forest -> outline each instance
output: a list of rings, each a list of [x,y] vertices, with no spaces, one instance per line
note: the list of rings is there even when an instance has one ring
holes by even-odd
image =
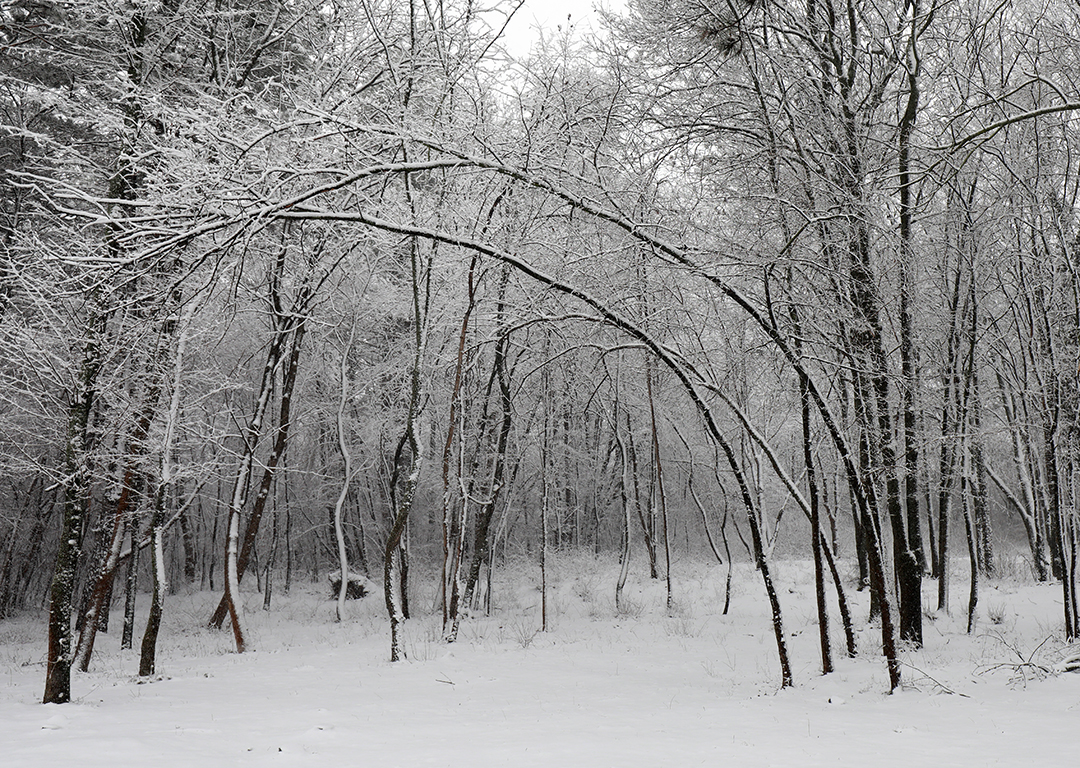
[[[2,0],[0,21],[0,619],[40,615],[44,703],[71,702],[72,676],[89,670],[99,636],[120,630],[144,677],[159,675],[159,634],[176,594],[208,592],[216,608],[187,621],[227,632],[237,654],[257,649],[248,625],[300,585],[314,585],[345,623],[360,592],[380,604],[392,662],[406,657],[401,628],[417,613],[437,615],[439,644],[454,644],[467,623],[496,611],[499,572],[525,562],[538,569],[537,628],[548,627],[550,569],[570,555],[615,559],[609,585],[616,616],[640,611],[625,587],[637,572],[656,582],[669,615],[678,612],[680,568],[701,560],[726,567],[747,563],[766,604],[777,686],[795,685],[778,564],[811,564],[817,675],[858,654],[880,658],[892,691],[905,684],[904,653],[922,646],[927,618],[955,611],[971,633],[985,614],[979,590],[1007,570],[1057,590],[1056,634],[1067,644],[1078,638],[1077,511],[1080,479],[1080,6],[1048,0],[634,0],[602,17],[602,33],[549,32],[526,53],[508,53],[501,38],[519,0]],[[874,638],[855,640],[871,618]]]

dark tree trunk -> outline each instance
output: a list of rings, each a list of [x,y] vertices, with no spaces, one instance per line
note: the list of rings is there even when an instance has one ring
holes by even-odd
[[[655,470],[656,492],[661,514],[661,533],[664,552],[665,564],[666,608],[670,612],[674,609],[671,567],[670,539],[668,521],[667,499],[655,406],[651,354],[646,360],[646,385],[650,416],[650,430],[653,462]]]
[[[108,547],[101,559],[101,565],[86,607],[82,628],[75,656],[76,667],[83,672],[88,671],[101,615],[107,611],[123,539],[126,533],[135,526],[135,510],[142,495],[144,480],[134,466],[128,466],[123,473],[122,487],[112,515],[112,530]],[[130,450],[133,457],[144,455],[145,449],[144,444],[160,400],[161,386],[156,383],[147,394],[142,413],[132,432]],[[154,357],[160,362],[163,358],[165,350],[162,344]],[[125,633],[128,643],[124,648],[130,648],[130,634]],[[131,539],[134,547],[137,534],[133,533]],[[125,631],[128,617],[125,613]]]
[[[657,580],[659,577],[657,551],[654,536],[654,532],[644,512],[640,484],[639,465],[632,432],[630,428],[630,418],[627,412],[627,445],[630,457],[632,472],[634,505],[641,528],[645,545],[649,560],[649,569],[650,579]]]
[[[137,591],[139,550],[137,539],[138,534],[133,521],[129,520],[126,528],[130,536],[131,552],[128,562],[128,567],[125,588],[125,606],[121,645],[122,649],[132,649]]]
[[[980,573],[986,576],[993,576],[995,571],[993,537],[988,495],[986,466],[984,456],[981,417],[981,395],[977,368],[973,369],[971,387],[971,428],[970,449],[973,520]]]
[[[961,501],[969,559],[969,594],[967,618],[967,633],[972,635],[975,631],[979,588],[979,561],[977,549],[977,542],[971,512],[968,473],[970,465],[964,467],[961,473],[960,482]]]
[[[282,386],[279,408],[279,417],[274,444],[262,475],[258,491],[245,530],[242,547],[237,560],[237,581],[242,580],[254,551],[259,529],[280,460],[287,446],[291,417],[291,403],[297,376],[301,344],[305,334],[306,318],[301,316],[292,332],[292,345]],[[228,611],[227,599],[224,595],[208,624],[214,628],[220,628]],[[289,331],[285,330],[281,335],[280,346],[285,347],[285,338]],[[266,367],[272,367],[269,359]],[[276,369],[276,359],[272,365]]]
[[[102,366],[98,340],[104,329],[104,315],[100,315],[90,323],[90,338],[83,351],[78,389],[69,409],[65,466],[67,479],[64,485],[63,515],[60,532],[60,541],[50,590],[46,676],[43,703],[67,703],[71,697],[70,678],[72,662],[72,644],[71,621],[76,575],[81,555],[81,542],[89,491],[90,418],[96,404],[98,375]]]
[[[800,393],[804,465],[807,477],[809,500],[811,511],[811,541],[814,565],[815,594],[819,629],[819,637],[823,674],[830,674],[833,670],[832,656],[829,640],[829,621],[825,590],[822,556],[823,541],[821,535],[820,502],[816,478],[810,427],[810,401],[804,377],[800,377]]]
[[[167,490],[162,485],[155,494],[154,507],[150,522],[152,587],[151,602],[147,623],[141,645],[139,675],[143,677],[155,674],[157,642],[162,620],[165,583],[165,570],[163,544],[163,507]],[[133,544],[133,559],[136,548]]]
[[[906,55],[907,100],[898,131],[898,158],[900,207],[899,220],[901,257],[900,296],[900,332],[902,425],[904,462],[903,469],[903,494],[905,511],[900,508],[900,488],[888,490],[894,540],[894,556],[900,592],[900,639],[922,645],[922,609],[921,584],[925,563],[919,518],[917,423],[915,401],[917,361],[910,302],[912,292],[913,246],[912,228],[914,213],[911,191],[910,157],[911,135],[918,115],[920,58],[917,51],[919,26],[925,22],[921,17],[919,0],[912,0],[908,6],[911,15]],[[888,408],[887,398],[879,393],[878,409]],[[888,441],[887,422],[881,421],[882,441]],[[892,448],[885,448],[886,471]],[[904,536],[897,547],[896,535]]]
[[[802,432],[802,455],[810,506],[811,546],[814,565],[815,598],[818,621],[818,630],[823,674],[829,674],[834,671],[829,636],[829,619],[825,588],[822,554],[823,543],[821,533],[820,496],[818,487],[811,424],[811,414],[812,404],[807,377],[804,373],[798,373],[798,384],[800,403],[800,416]],[[803,333],[801,319],[796,302],[792,300],[789,307],[789,315],[792,326],[794,351],[802,357],[803,353],[802,341]],[[787,291],[792,292],[794,288],[794,276],[789,268],[787,276]],[[840,597],[843,601],[842,591]]]
[[[459,494],[460,507],[456,515],[451,491],[453,448],[459,417],[459,412],[462,408],[461,395],[466,348],[470,319],[476,304],[475,277],[478,255],[474,254],[468,271],[467,294],[468,300],[462,317],[454,367],[454,376],[450,399],[446,438],[442,454],[442,547],[443,551],[442,574],[442,627],[443,637],[446,642],[455,642],[459,625],[458,615],[462,589],[460,574],[464,559],[466,531],[465,519],[469,501],[464,494]]]
[[[501,330],[494,351],[493,367],[498,387],[501,417],[495,449],[494,463],[488,497],[478,515],[472,556],[464,592],[464,601],[468,606],[473,600],[483,562],[490,559],[490,528],[505,481],[507,452],[512,425],[512,405],[509,373],[506,358],[509,336],[505,330]],[[497,308],[498,323],[501,327],[504,308],[503,300],[509,271],[504,265],[500,282],[500,298]]]
[[[958,263],[953,281],[949,304],[949,326],[947,334],[945,362],[942,377],[941,439],[939,453],[938,504],[938,574],[938,601],[937,610],[949,614],[949,559],[950,555],[949,538],[949,521],[951,500],[957,463],[958,448],[956,442],[961,422],[961,386],[960,339],[962,316],[967,310],[961,307],[963,265]]]
[[[620,569],[615,588],[615,606],[617,614],[623,614],[626,607],[623,601],[623,593],[628,575],[631,551],[632,515],[629,488],[631,481],[631,470],[628,451],[619,431],[619,420],[618,405],[616,401],[613,422],[613,432],[620,458],[621,470],[619,488],[619,498],[621,505],[623,523],[620,553]],[[693,466],[691,462],[691,483]],[[709,537],[710,545],[713,540]],[[708,527],[705,532],[708,536]]]
[[[198,551],[194,532],[186,510],[180,513],[179,522],[184,553],[184,567],[183,571],[185,581],[189,586],[195,584],[198,577]]]
[[[407,525],[417,489],[422,462],[418,423],[422,398],[421,367],[424,351],[423,320],[427,313],[427,298],[430,294],[429,283],[422,299],[422,279],[420,245],[415,237],[409,240],[410,283],[412,306],[413,345],[405,426],[394,455],[389,487],[390,504],[392,519],[383,554],[383,575],[384,597],[389,619],[391,634],[390,661],[396,662],[405,658],[401,636],[401,624],[408,619],[408,578]],[[406,177],[406,193],[411,202],[411,188]],[[430,282],[430,269],[426,277]],[[407,464],[404,453],[408,451]],[[410,2],[410,13],[414,6]]]

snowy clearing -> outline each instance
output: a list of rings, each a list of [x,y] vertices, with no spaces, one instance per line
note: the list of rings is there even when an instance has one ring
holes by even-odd
[[[1060,587],[1008,577],[983,586],[977,633],[964,634],[966,586],[957,570],[952,617],[928,616],[925,649],[904,652],[905,690],[891,697],[874,627],[865,625],[867,593],[849,592],[859,620],[860,658],[837,660],[838,672],[820,677],[811,571],[806,563],[776,563],[797,687],[782,691],[764,593],[750,566],[737,566],[730,614],[722,616],[724,567],[677,564],[675,615],[666,615],[663,584],[638,577],[627,586],[635,609],[616,617],[612,596],[617,568],[611,560],[558,559],[552,571],[551,630],[540,634],[538,575],[522,566],[495,585],[496,616],[467,620],[456,645],[442,645],[427,578],[414,583],[414,613],[425,613],[408,623],[408,661],[390,665],[384,605],[378,595],[350,605],[352,617],[338,625],[323,583],[298,585],[266,612],[248,607],[255,652],[236,655],[230,634],[202,628],[220,595],[204,592],[169,599],[158,660],[159,679],[139,683],[137,651],[119,651],[119,614],[99,641],[90,674],[75,675],[71,705],[40,705],[44,665],[44,612],[0,623],[0,738],[4,766],[295,766],[915,766],[1063,766],[1075,763],[1080,712],[1080,675],[1058,671],[1071,650],[1060,641]],[[834,602],[832,634],[837,655],[844,646]],[[927,605],[935,585],[927,581]]]

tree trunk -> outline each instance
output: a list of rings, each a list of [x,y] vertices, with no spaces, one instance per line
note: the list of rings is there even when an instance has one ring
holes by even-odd
[[[729,444],[717,432],[712,435],[718,441],[730,467],[738,482],[751,533],[756,563],[762,579],[770,605],[772,622],[781,670],[781,688],[793,686],[793,680],[784,632],[781,609],[776,591],[772,579],[768,561],[764,548],[756,511],[743,472]]]
[[[392,522],[384,550],[383,565],[384,597],[389,616],[391,635],[391,663],[405,658],[401,635],[401,625],[408,617],[407,567],[406,529],[419,480],[422,463],[421,445],[418,422],[422,401],[421,366],[424,354],[424,324],[427,313],[427,299],[430,295],[430,269],[427,273],[428,285],[421,286],[421,257],[418,239],[409,239],[410,284],[413,314],[413,356],[410,375],[405,428],[395,452],[392,474],[389,483]],[[405,476],[401,479],[403,452],[407,448],[409,453]],[[406,193],[411,202],[411,188],[406,178]],[[422,301],[421,287],[426,287]],[[410,1],[410,13],[414,7]]]
[[[921,16],[919,0],[913,0],[906,6],[910,13],[906,63],[908,96],[898,131],[899,211],[900,248],[900,316],[901,396],[904,466],[904,500],[907,538],[902,556],[905,560],[904,568],[897,566],[899,577],[910,582],[908,590],[921,589],[921,576],[926,567],[922,540],[919,511],[917,421],[915,394],[918,387],[918,361],[910,308],[914,254],[912,226],[915,210],[911,193],[912,180],[910,170],[911,134],[918,116],[920,58],[918,52],[918,37],[920,26],[926,22]],[[921,596],[919,606],[920,615],[916,624],[911,625],[911,617],[901,619],[901,638],[922,644]]]
[[[806,474],[810,508],[811,546],[814,566],[815,600],[817,612],[819,641],[822,664],[822,674],[829,674],[834,670],[829,637],[829,619],[825,589],[822,556],[823,541],[821,535],[820,496],[818,488],[811,425],[811,401],[806,374],[799,373],[798,378],[798,387],[800,402],[800,416],[802,432],[802,453],[804,470]],[[788,313],[792,327],[794,351],[802,357],[803,353],[802,339],[803,334],[801,317],[796,302],[792,299],[789,303]],[[786,276],[788,294],[794,293],[794,276],[790,267]],[[839,598],[844,599],[842,591]]]
[[[113,513],[112,528],[109,548],[104,558],[88,602],[75,655],[75,663],[80,672],[88,671],[91,657],[101,614],[108,610],[107,599],[111,594],[113,581],[125,532],[136,527],[134,508],[142,494],[143,479],[134,466],[137,457],[145,453],[145,442],[160,399],[161,385],[155,383],[147,393],[142,412],[131,436],[129,465],[123,473],[122,488]],[[159,363],[164,359],[164,346],[160,345],[152,358]],[[127,644],[122,647],[131,648],[131,634],[126,633]],[[133,545],[137,534],[131,534]]]
[[[499,294],[496,313],[499,335],[494,349],[493,364],[495,377],[498,387],[501,418],[496,444],[494,461],[488,498],[478,513],[477,518],[473,551],[463,598],[466,605],[472,603],[483,562],[491,559],[490,527],[505,483],[507,454],[513,415],[509,372],[507,362],[507,350],[509,342],[509,331],[505,327],[504,315],[505,307],[505,292],[509,274],[508,268],[504,264],[501,271]],[[489,566],[488,573],[490,579],[491,570]],[[487,595],[490,600],[490,590]]]
[[[104,328],[104,314],[90,322],[90,338],[84,347],[78,388],[73,397],[68,414],[63,511],[59,546],[50,591],[46,677],[43,703],[68,703],[71,698],[70,677],[72,661],[71,619],[76,575],[81,555],[82,530],[87,508],[89,481],[90,418],[96,404],[98,376],[101,366],[99,338]]]
[[[979,561],[977,549],[977,542],[971,514],[968,474],[970,470],[970,463],[966,461],[961,472],[960,485],[961,501],[969,559],[969,596],[967,618],[967,634],[974,634],[977,612],[979,577]]]
[[[971,436],[969,442],[970,448],[973,520],[978,557],[978,565],[981,574],[991,578],[995,572],[993,537],[988,495],[986,466],[984,456],[981,417],[981,395],[977,368],[973,369],[971,388]]]
[[[461,396],[465,351],[470,319],[475,305],[475,273],[478,257],[474,254],[469,266],[467,289],[467,304],[462,317],[456,355],[448,418],[447,433],[442,455],[442,546],[443,552],[441,592],[442,598],[442,629],[444,641],[455,642],[459,623],[458,615],[462,588],[460,574],[464,558],[464,546],[466,534],[466,518],[469,501],[465,494],[460,494],[460,513],[454,516],[451,489],[451,468],[455,434],[462,407]]]
[[[1017,472],[1023,497],[1023,504],[1012,493],[1005,493],[1006,497],[1020,516],[1027,533],[1032,560],[1032,565],[1037,581],[1044,582],[1050,579],[1050,575],[1046,555],[1045,541],[1039,519],[1033,481],[1029,469],[1029,453],[1025,442],[1021,436],[1021,426],[1016,409],[1015,401],[1003,376],[998,372],[997,378],[1002,404],[1002,408],[1009,431],[1013,462]],[[1004,494],[1006,490],[1004,482],[993,473],[989,474]]]
[[[647,357],[645,366],[646,374],[646,385],[650,417],[650,431],[655,474],[656,492],[661,514],[661,531],[665,562],[666,608],[669,613],[674,609],[671,566],[670,540],[668,522],[667,497],[664,479],[663,464],[658,433],[652,372],[651,357]]]
[[[649,561],[649,569],[650,579],[659,579],[657,551],[653,533],[644,511],[640,481],[639,466],[630,424],[630,417],[628,412],[626,416],[627,428],[627,443],[632,471],[634,505],[642,531],[645,546]]]
[[[162,483],[157,492],[151,522],[152,595],[148,619],[141,646],[139,675],[145,677],[155,674],[157,642],[162,620],[164,597],[167,585],[163,545],[163,511],[168,485],[172,480],[171,472],[163,472]],[[168,443],[172,441],[167,439],[166,452],[172,450]]]
[[[196,584],[198,577],[198,552],[194,532],[186,511],[180,515],[179,522],[184,553],[184,561],[183,570],[185,582],[189,587]]]
[[[125,589],[125,602],[121,644],[122,649],[132,649],[136,608],[139,558],[138,535],[134,520],[129,519],[125,527],[130,542],[131,552],[129,559]]]
[[[343,622],[346,615],[346,600],[350,580],[349,565],[343,521],[344,506],[348,495],[353,473],[352,464],[352,455],[348,443],[345,420],[345,413],[349,397],[348,356],[354,340],[356,326],[355,322],[351,325],[347,343],[342,347],[339,368],[339,397],[336,415],[336,425],[338,448],[343,460],[343,476],[341,488],[333,509],[333,521],[339,565],[340,583],[336,606],[336,621]]]
[[[244,534],[243,541],[235,566],[237,588],[246,571],[254,550],[260,524],[280,461],[287,447],[291,418],[291,403],[297,377],[301,345],[306,329],[306,317],[300,316],[292,330],[292,345],[282,385],[278,423],[274,443],[265,466]],[[247,445],[237,482],[244,476],[244,489],[238,503],[245,505],[247,496],[247,487],[253,468],[255,447],[260,437],[266,408],[274,386],[274,378],[290,333],[289,329],[279,329],[271,346],[263,373],[264,377],[256,407],[257,427],[254,417],[246,437]],[[224,595],[207,625],[213,628],[220,628],[228,611],[228,597]],[[234,489],[234,502],[238,498]]]
[[[620,455],[621,471],[619,488],[623,522],[622,539],[620,553],[620,569],[616,584],[615,595],[615,603],[616,613],[622,615],[625,611],[626,607],[623,601],[623,593],[628,575],[631,550],[632,514],[629,488],[631,481],[631,470],[628,452],[619,431],[619,425],[618,404],[615,411],[613,431]]]

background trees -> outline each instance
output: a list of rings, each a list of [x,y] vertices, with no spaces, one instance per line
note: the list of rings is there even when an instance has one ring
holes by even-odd
[[[830,597],[834,595],[855,653],[844,587],[844,557],[871,591],[894,687],[899,683],[898,640],[921,643],[924,577],[937,578],[938,610],[948,610],[951,545],[964,532],[972,571],[968,613],[975,626],[979,578],[1020,530],[1035,575],[1062,581],[1066,634],[1076,635],[1075,550],[1077,328],[1074,11],[1030,3],[748,4],[632,2],[597,48],[562,38],[512,66],[495,54],[506,9],[447,3],[205,6],[188,1],[118,9],[87,3],[5,7],[2,297],[4,516],[0,611],[36,605],[45,589],[41,550],[56,551],[48,701],[63,701],[76,615],[82,667],[108,617],[118,570],[126,566],[135,595],[141,546],[154,540],[156,611],[166,582],[225,592],[212,624],[230,619],[238,651],[246,648],[241,597],[253,578],[269,609],[276,576],[321,578],[345,561],[381,580],[394,635],[410,614],[410,573],[436,582],[445,640],[452,641],[469,610],[490,609],[492,573],[507,556],[541,558],[553,547],[616,552],[667,581],[668,609],[676,610],[678,559],[703,550],[725,520],[759,568],[772,607],[783,685],[792,681],[770,560],[780,555],[814,558],[823,672],[831,669]]]

